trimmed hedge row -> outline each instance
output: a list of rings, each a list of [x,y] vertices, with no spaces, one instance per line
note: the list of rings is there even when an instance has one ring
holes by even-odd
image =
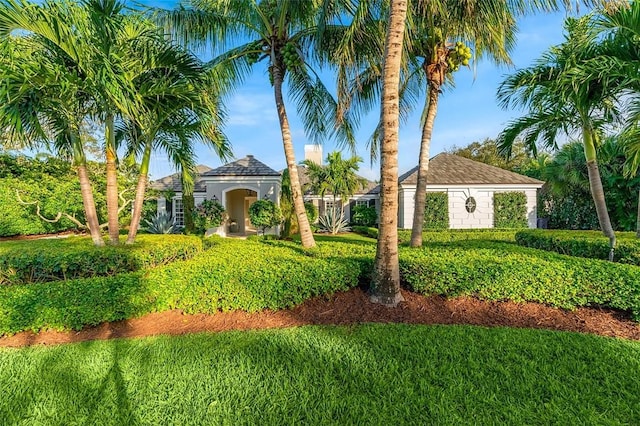
[[[569,309],[581,306],[604,306],[631,312],[635,320],[640,320],[640,269],[634,266],[617,264],[599,260],[575,258],[517,246],[505,243],[475,241],[464,243],[464,250],[459,246],[446,247],[434,245],[418,249],[402,249],[400,255],[400,271],[404,282],[413,290],[425,294],[439,294],[449,296],[468,295],[491,300],[533,301]]]
[[[87,325],[136,317],[150,312],[180,309],[188,313],[213,313],[217,311],[243,310],[253,312],[265,309],[282,309],[292,307],[313,296],[332,293],[356,286],[362,271],[358,260],[351,258],[308,255],[299,250],[251,241],[224,241],[213,245],[210,249],[186,261],[173,263],[153,269],[107,277],[0,287],[0,335],[14,333],[24,330],[38,331],[45,328],[62,329],[79,329]]]
[[[12,241],[0,243],[0,285],[34,283],[69,279],[86,278],[100,276],[110,276],[124,272],[129,272],[165,264],[178,260],[186,260],[203,250],[202,240],[198,237],[179,235],[139,235],[133,245],[98,247],[94,246],[89,238],[72,237],[63,239],[47,239],[31,241]]]
[[[439,231],[422,231],[423,243],[436,242],[450,242],[459,241],[482,240],[514,242],[516,231],[509,229],[451,229]],[[377,239],[378,235],[378,229],[372,227],[352,226],[353,232],[372,238]],[[408,243],[411,238],[411,230],[398,230],[398,238],[400,243]]]
[[[524,230],[516,233],[515,238],[518,245],[579,257],[599,259],[608,259],[609,253],[609,240],[598,231],[577,231],[535,230]],[[629,232],[625,233],[616,233],[617,239],[617,245],[614,258],[615,262],[640,266],[640,240],[635,237],[635,233]]]

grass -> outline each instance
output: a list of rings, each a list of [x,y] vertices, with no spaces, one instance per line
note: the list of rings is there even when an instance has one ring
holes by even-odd
[[[0,350],[0,423],[49,424],[479,424],[640,424],[640,343],[594,336],[535,330],[458,326],[376,325],[345,327],[305,327],[292,329],[103,341],[51,347]]]

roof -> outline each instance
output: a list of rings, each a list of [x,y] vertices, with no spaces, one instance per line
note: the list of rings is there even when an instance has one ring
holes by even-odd
[[[309,189],[310,185],[310,180],[307,173],[307,169],[304,165],[298,166],[298,172],[300,183],[304,191],[304,195],[312,195]],[[371,192],[375,189],[378,188],[378,184],[365,178],[357,176],[367,181],[365,188],[358,187],[354,195],[375,194],[379,192]]]
[[[497,167],[452,154],[442,153],[437,155],[430,160],[427,176],[427,182],[431,185],[485,185],[496,184],[527,185],[544,185],[543,181],[535,179]],[[399,183],[404,184],[413,185],[417,184],[418,167],[417,166],[399,177]]]
[[[203,176],[280,176],[280,173],[272,169],[263,163],[256,159],[255,159],[253,155],[247,155],[246,157],[224,165],[212,170],[207,171]]]
[[[155,190],[181,192],[182,188],[181,182],[180,173],[175,173],[173,174],[159,179],[150,183],[150,188]],[[201,175],[212,170],[211,168],[205,165],[198,165],[196,168],[198,174],[195,181],[194,192],[206,192],[205,186],[201,179]]]

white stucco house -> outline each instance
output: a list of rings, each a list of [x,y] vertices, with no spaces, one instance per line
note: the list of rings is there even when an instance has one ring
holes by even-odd
[[[437,155],[430,160],[427,192],[446,192],[448,196],[449,224],[451,228],[493,228],[493,196],[500,192],[523,192],[527,199],[527,220],[530,228],[536,228],[536,193],[544,182],[492,166],[454,155],[442,153]],[[279,204],[281,184],[281,172],[274,170],[251,155],[238,160],[214,169],[203,165],[199,166],[194,191],[194,197],[196,205],[207,199],[217,200],[226,208],[229,219],[222,229],[222,233],[245,235],[257,232],[249,220],[248,207],[258,199],[268,199]],[[167,196],[158,199],[158,212],[168,211],[179,225],[184,224],[184,212],[182,204],[182,190],[178,173],[151,182],[151,188],[161,191]],[[399,179],[399,228],[411,228],[417,177],[417,167],[401,175]],[[345,216],[350,218],[355,205],[375,206],[379,212],[379,186],[374,182],[368,181],[366,186],[348,200],[335,200],[339,204],[344,203]],[[334,200],[331,195],[319,196],[306,191],[304,198],[316,205],[320,214],[333,206]],[[309,144],[305,149],[305,158],[321,164],[322,148]],[[304,189],[308,181],[304,166],[299,166],[300,179]]]

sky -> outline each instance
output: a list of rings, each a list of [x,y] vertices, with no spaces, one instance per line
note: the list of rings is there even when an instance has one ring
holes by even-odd
[[[519,30],[516,46],[512,53],[513,67],[498,67],[487,61],[477,63],[474,69],[461,68],[455,75],[456,88],[446,90],[440,98],[431,144],[431,156],[458,146],[463,147],[473,142],[496,137],[510,119],[523,115],[521,110],[503,111],[496,102],[496,91],[503,78],[516,69],[529,66],[549,47],[564,40],[562,24],[567,12],[559,12],[551,14],[541,14],[521,18],[518,23]],[[241,158],[249,154],[276,170],[283,170],[286,165],[272,87],[269,83],[264,66],[260,63],[247,81],[230,96],[226,103],[228,117],[224,131],[232,145],[235,159]],[[420,108],[401,125],[399,143],[399,170],[400,174],[416,166],[419,152],[421,130],[420,125]],[[364,159],[359,173],[368,179],[377,180],[380,175],[378,162],[371,164],[366,144],[379,118],[379,111],[374,111],[359,122],[357,154]],[[295,106],[285,98],[297,161],[304,160],[304,145],[310,143],[307,139],[301,122],[296,115]],[[174,173],[174,169],[166,157],[159,153],[153,155],[150,170],[152,180]],[[223,164],[209,148],[200,145],[197,149],[198,163],[214,167]],[[326,141],[323,145],[324,158],[330,152],[341,149],[334,141]],[[153,2],[148,1],[146,5],[170,8],[176,3],[172,1]],[[344,150],[343,157],[352,155],[349,150]],[[329,78],[325,83],[331,87],[332,82]]]

